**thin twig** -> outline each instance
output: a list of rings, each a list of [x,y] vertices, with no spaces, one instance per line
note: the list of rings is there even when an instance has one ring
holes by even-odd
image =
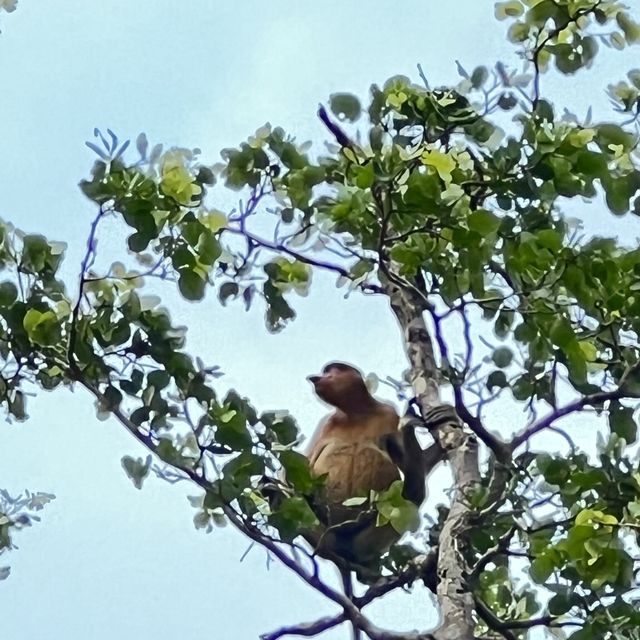
[[[273,632],[261,635],[260,640],[278,640],[288,635],[293,635],[305,637],[312,637],[324,632],[348,620],[347,615],[343,613],[335,616],[328,616],[311,623],[304,623],[283,627]]]
[[[242,228],[225,227],[223,231],[243,236],[260,247],[277,252],[280,252],[288,255],[303,263],[325,270],[334,272],[351,281],[354,281],[354,277],[349,271],[338,265],[328,262],[312,258],[306,255],[293,250],[281,243],[275,243],[259,237]],[[377,285],[369,283],[359,283],[358,285],[364,292],[378,293],[382,293],[382,288]]]
[[[583,409],[588,405],[596,406],[610,400],[615,400],[626,395],[621,387],[611,391],[603,391],[584,396],[577,400],[557,409],[538,421],[534,423],[519,434],[513,439],[510,446],[513,451],[526,442],[534,435],[543,430],[551,426],[554,422],[562,417]]]

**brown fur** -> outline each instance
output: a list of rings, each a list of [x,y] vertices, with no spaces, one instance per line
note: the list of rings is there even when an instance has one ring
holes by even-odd
[[[344,500],[357,496],[367,497],[371,490],[382,491],[388,488],[392,482],[400,478],[398,468],[381,445],[381,439],[384,435],[397,433],[399,417],[392,406],[377,400],[368,392],[359,371],[352,367],[338,363],[331,363],[325,367],[322,375],[310,378],[319,397],[335,407],[335,411],[320,424],[311,441],[307,455],[312,472],[316,475],[326,475],[324,499],[328,502],[332,525],[340,512],[345,510],[339,507]]]
[[[399,416],[391,405],[377,400],[368,391],[360,372],[352,366],[341,363],[331,363],[324,368],[322,375],[309,377],[318,396],[336,409],[318,427],[311,440],[307,453],[312,474],[325,477],[324,490],[310,497],[310,503],[320,521],[320,526],[302,533],[319,554],[336,562],[342,571],[355,570],[361,580],[368,581],[376,578],[378,561],[392,543],[398,539],[398,534],[390,525],[376,526],[377,511],[367,502],[357,506],[344,506],[343,501],[355,497],[369,497],[370,491],[384,491],[404,474],[404,497],[419,505],[424,498],[425,475],[421,451],[412,427],[399,429]]]

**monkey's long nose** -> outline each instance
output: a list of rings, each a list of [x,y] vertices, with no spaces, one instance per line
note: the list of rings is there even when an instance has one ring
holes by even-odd
[[[321,376],[319,375],[311,375],[307,377],[307,380],[313,384],[315,386],[317,383],[321,378]]]

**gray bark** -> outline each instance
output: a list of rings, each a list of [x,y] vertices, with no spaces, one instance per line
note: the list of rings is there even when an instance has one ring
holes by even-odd
[[[463,554],[467,533],[470,528],[469,518],[472,513],[466,496],[480,481],[477,441],[474,436],[463,429],[461,422],[452,422],[439,427],[433,435],[445,449],[452,469],[455,485],[455,490],[449,514],[443,527],[439,542],[438,571],[439,582],[437,593],[441,616],[441,625],[433,634],[439,640],[474,639],[474,601],[465,577],[469,572]],[[430,410],[440,404],[439,389],[439,375],[432,340],[424,319],[427,302],[420,292],[409,284],[405,287],[390,283],[384,285],[394,313],[402,329],[407,356],[410,364],[409,376],[422,416],[425,421]]]

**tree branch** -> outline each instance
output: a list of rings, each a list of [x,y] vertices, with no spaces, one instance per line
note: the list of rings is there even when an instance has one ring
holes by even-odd
[[[312,637],[339,625],[348,620],[347,614],[343,613],[336,616],[328,616],[311,623],[302,623],[298,625],[293,625],[281,628],[273,632],[261,635],[260,640],[278,640],[288,635],[293,635],[305,637]]]
[[[88,239],[87,240],[87,249],[81,263],[81,269],[77,299],[72,311],[69,332],[69,339],[67,351],[67,358],[73,372],[77,375],[81,373],[78,367],[75,357],[75,351],[77,340],[77,323],[79,318],[82,299],[83,298],[87,272],[95,254],[97,241],[96,235],[98,226],[101,220],[106,213],[105,208],[101,205],[96,216],[92,222]]]
[[[309,573],[294,559],[283,550],[280,543],[264,535],[248,522],[243,521],[239,515],[227,502],[222,507],[224,513],[233,526],[242,533],[265,548],[310,586],[343,609],[344,621],[349,620],[355,628],[360,629],[373,640],[435,640],[434,635],[427,633],[415,633],[409,634],[389,632],[381,629],[372,623],[362,614],[357,605],[344,595],[326,584],[314,573]],[[151,436],[142,432],[120,408],[111,408],[111,413],[135,438],[153,454],[157,455],[156,444]],[[181,472],[205,491],[215,491],[214,487],[194,469],[176,464],[166,463]],[[104,395],[90,383],[80,377],[78,382],[102,403],[107,404]],[[336,616],[331,620],[337,620]]]
[[[456,411],[460,417],[480,440],[490,448],[498,461],[507,465],[511,458],[510,446],[499,438],[487,430],[478,416],[473,416],[462,399],[462,389],[460,385],[453,385]]]
[[[625,396],[624,388],[620,387],[614,390],[599,392],[585,396],[553,411],[549,414],[528,427],[514,438],[511,443],[511,448],[512,452],[529,440],[532,436],[545,429],[551,426],[553,422],[567,415],[581,410],[588,405],[596,406],[605,402],[605,401],[618,399]]]
[[[326,110],[322,104],[320,104],[317,112],[318,116],[323,123],[332,134],[338,143],[343,148],[348,148],[355,152],[357,149],[356,145],[352,142],[348,135],[342,130],[342,128],[331,120]]]
[[[480,482],[477,441],[463,431],[460,423],[453,423],[442,426],[433,434],[445,449],[452,467],[456,489],[450,510],[440,534],[438,569],[440,581],[437,588],[437,595],[441,608],[442,622],[437,633],[438,637],[449,639],[472,638],[475,624],[473,617],[474,601],[466,585],[467,566],[464,558],[465,536],[470,527],[469,519],[472,513],[466,497],[468,492]],[[403,332],[405,347],[410,364],[409,376],[424,420],[432,408],[440,404],[438,383],[440,375],[436,365],[433,344],[423,317],[424,301],[411,290],[389,282],[383,284],[390,299],[391,306]]]
[[[561,621],[557,618],[553,616],[541,616],[537,618],[510,620],[503,621],[498,618],[487,606],[482,600],[476,598],[476,604],[479,615],[491,630],[495,631],[501,634],[508,640],[517,640],[517,636],[511,630],[528,630],[536,626],[552,627],[571,626],[579,626],[583,623],[570,621]]]
[[[354,598],[354,604],[361,609],[376,599],[398,588],[410,585],[416,580],[422,578],[425,582],[430,581],[434,578],[433,582],[437,581],[436,570],[437,572],[437,549],[430,551],[428,554],[419,556],[410,561],[407,565],[398,575],[384,578],[369,587],[363,596]],[[434,592],[436,584],[427,585]]]
[[[499,538],[495,546],[487,550],[483,555],[476,563],[473,569],[469,575],[468,581],[472,586],[479,579],[480,575],[490,561],[497,556],[506,552],[510,543],[511,539],[517,530],[516,527],[512,527]]]
[[[334,272],[347,279],[353,281],[354,277],[348,270],[336,264],[312,258],[304,254],[291,249],[284,244],[269,241],[263,238],[254,235],[244,228],[225,227],[223,231],[243,236],[260,247],[276,252],[283,253],[290,256],[303,263],[325,270]],[[367,283],[359,283],[358,285],[364,292],[378,293],[382,293],[382,288],[378,285]]]

